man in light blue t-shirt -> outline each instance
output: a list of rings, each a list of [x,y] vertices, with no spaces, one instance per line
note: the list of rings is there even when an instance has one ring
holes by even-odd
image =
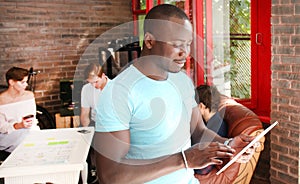
[[[97,153],[97,172],[101,182],[106,183],[138,183],[161,184],[191,184],[200,182],[194,177],[193,168],[203,168],[211,164],[222,165],[222,158],[230,158],[235,151],[224,143],[227,139],[219,136],[205,127],[194,99],[194,87],[189,77],[181,70],[189,54],[193,36],[191,23],[185,13],[174,5],[163,4],[157,6],[150,10],[145,19],[144,26],[144,41],[141,56],[106,86],[103,91],[96,108],[96,116],[95,149]],[[241,143],[241,137],[236,137],[230,144]],[[199,143],[191,147],[191,141]],[[248,137],[242,139],[249,141]]]

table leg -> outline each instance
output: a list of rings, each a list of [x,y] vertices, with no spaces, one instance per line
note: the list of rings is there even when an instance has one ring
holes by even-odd
[[[84,164],[83,170],[81,172],[82,184],[87,184],[88,176],[88,165],[86,161]]]
[[[74,121],[73,116],[70,116],[70,128],[74,128]]]

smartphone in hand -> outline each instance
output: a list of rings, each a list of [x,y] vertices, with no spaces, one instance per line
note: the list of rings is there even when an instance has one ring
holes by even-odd
[[[25,121],[34,117],[34,115],[33,114],[29,114],[29,115],[23,117],[23,121],[24,119]]]

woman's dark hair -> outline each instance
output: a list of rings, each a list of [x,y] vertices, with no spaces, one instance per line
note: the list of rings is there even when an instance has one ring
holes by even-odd
[[[15,81],[22,81],[24,78],[25,77],[29,75],[29,71],[26,69],[17,67],[13,67],[9,69],[6,73],[6,79],[8,86],[9,84],[9,80],[11,79]]]
[[[196,92],[195,99],[198,104],[202,103],[211,111],[216,112],[218,109],[220,101],[220,93],[215,86],[203,85],[201,85],[196,88]]]

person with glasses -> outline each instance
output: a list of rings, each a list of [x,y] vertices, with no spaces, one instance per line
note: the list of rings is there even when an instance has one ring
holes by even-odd
[[[84,77],[87,83],[82,87],[81,96],[81,108],[80,121],[82,126],[84,127],[91,126],[95,126],[95,105],[98,99],[101,94],[103,89],[110,79],[103,73],[102,67],[100,64],[96,63],[90,63],[86,68],[84,72]],[[94,157],[94,151],[92,147],[91,147],[89,151],[87,159],[88,167],[88,182],[89,184],[97,182],[98,180],[96,173]]]
[[[11,67],[6,73],[6,80],[8,88],[0,94],[0,161],[5,160],[9,155],[20,143],[29,132],[32,129],[40,129],[37,125],[36,114],[36,104],[34,95],[32,91],[26,90],[29,71],[25,69],[17,67]]]
[[[195,93],[192,81],[182,70],[190,51],[190,46],[193,39],[192,26],[185,12],[175,6],[168,4],[163,4],[154,7],[147,13],[144,23],[144,36],[143,47],[140,57],[133,61],[131,65],[124,70],[105,87],[96,106],[96,122],[94,139],[96,155],[96,166],[99,179],[102,183],[136,183],[159,184],[195,184],[200,182],[194,176],[194,169],[200,169],[212,164],[220,165],[223,163],[222,158],[231,158],[236,151],[223,143],[228,140],[219,136],[205,126],[194,98]],[[230,146],[237,145],[245,145],[254,138],[239,136],[230,141]]]

